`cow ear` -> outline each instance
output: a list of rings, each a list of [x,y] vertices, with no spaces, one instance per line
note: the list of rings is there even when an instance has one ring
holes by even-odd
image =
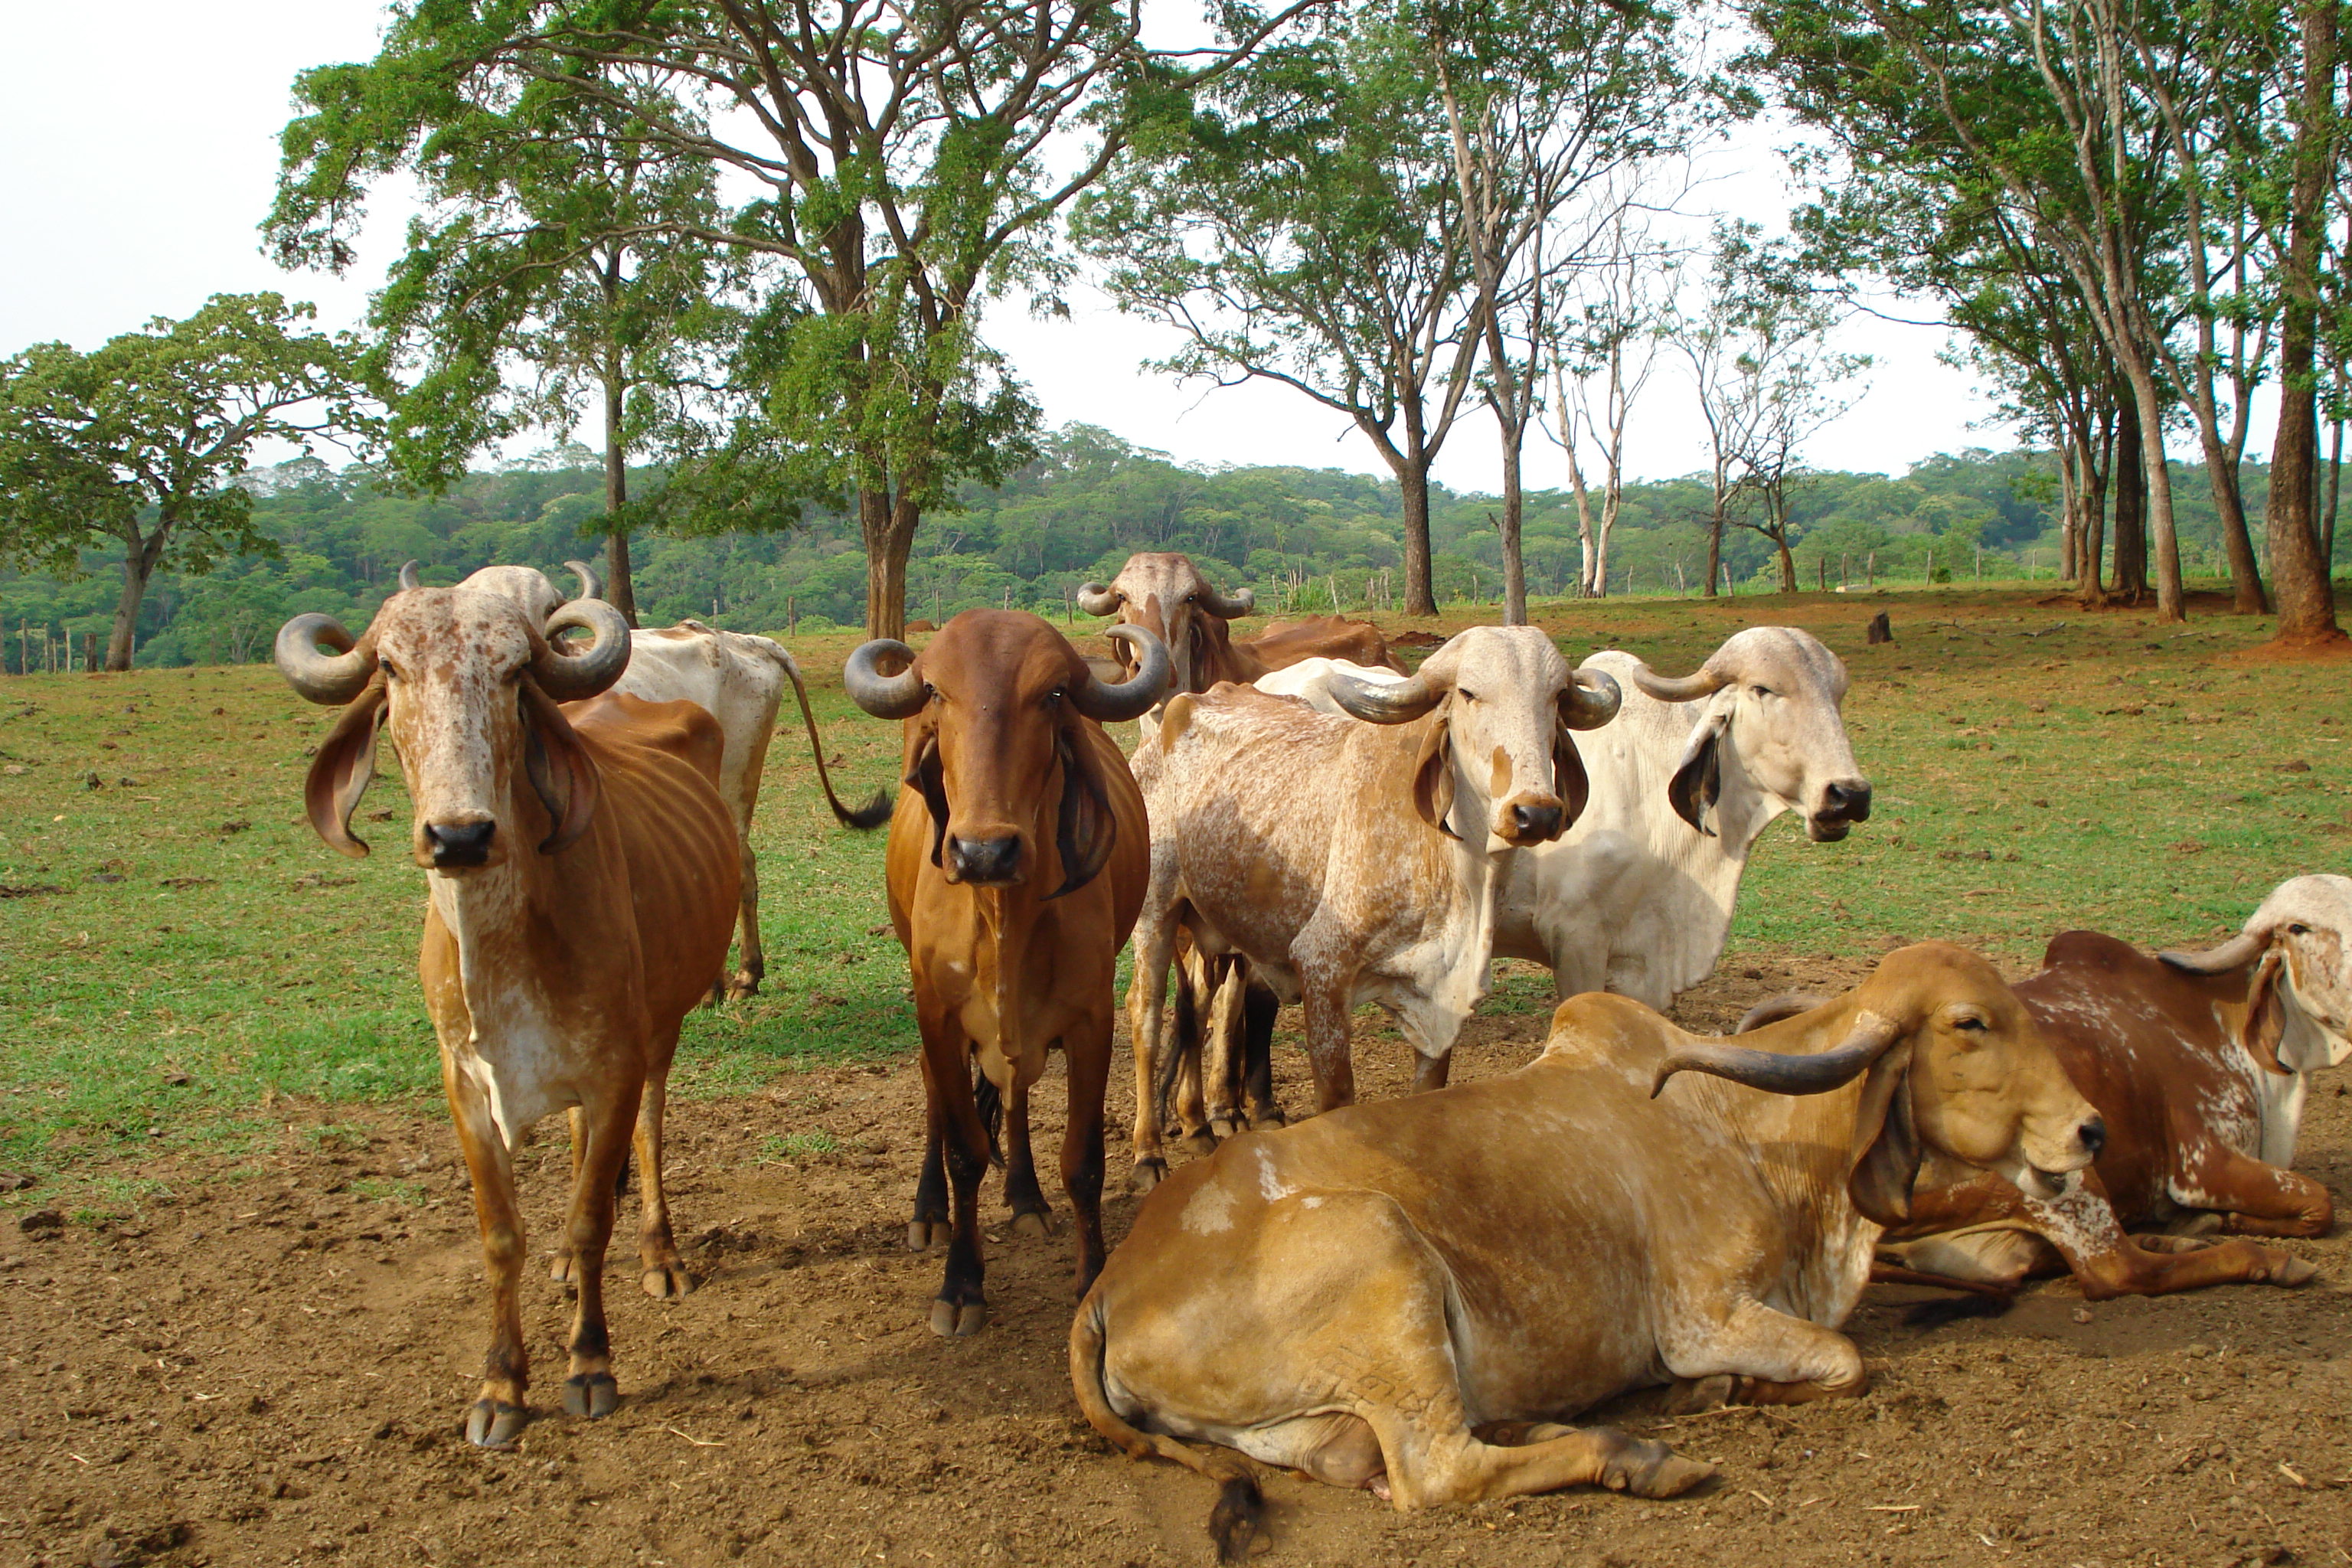
[[[1063,883],[1046,898],[1053,900],[1084,887],[1100,873],[1117,840],[1117,822],[1092,748],[1075,721],[1058,728],[1056,752],[1063,773],[1057,814],[1056,847],[1064,870]]]
[[[1718,712],[1706,718],[1694,733],[1667,787],[1668,799],[1675,811],[1694,829],[1709,837],[1717,834],[1706,819],[1720,797],[1720,749],[1729,725],[1729,713]]]
[[[2273,945],[2256,965],[2250,981],[2243,1020],[2241,1026],[2241,1045],[2249,1057],[2273,1073],[2287,1075],[2292,1071],[2282,1064],[2277,1051],[2284,1034],[2284,1012],[2280,982],[2284,959],[2279,949]]]
[[[549,813],[551,825],[549,836],[537,846],[541,854],[558,854],[578,841],[590,827],[601,798],[601,772],[557,704],[526,675],[520,686],[526,770],[533,788]]]
[[[1921,1165],[1922,1151],[1915,1122],[1909,1078],[1913,1047],[1907,1041],[1897,1044],[1874,1063],[1864,1079],[1855,1123],[1854,1146],[1859,1152],[1849,1178],[1848,1192],[1857,1210],[1881,1226],[1893,1226],[1909,1218],[1912,1189]]]
[[[942,865],[944,837],[950,810],[944,786],[943,768],[935,725],[926,722],[918,732],[914,760],[903,783],[918,791],[923,800],[932,826],[931,863],[935,868]]]
[[[1447,822],[1454,797],[1449,711],[1442,707],[1422,741],[1415,762],[1412,792],[1416,808],[1422,817],[1449,837],[1459,837]]]
[[[1563,802],[1563,811],[1558,829],[1549,837],[1556,841],[1576,822],[1589,803],[1591,783],[1564,716],[1556,732],[1553,757],[1556,792]]]
[[[385,679],[380,671],[344,710],[317,752],[304,784],[306,813],[313,828],[325,843],[346,856],[360,858],[367,856],[370,847],[352,835],[348,823],[373,776],[379,732],[387,700]]]

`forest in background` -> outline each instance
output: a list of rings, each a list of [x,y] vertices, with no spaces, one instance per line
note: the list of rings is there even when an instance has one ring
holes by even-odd
[[[1399,606],[1402,505],[1395,481],[1325,468],[1190,468],[1094,426],[1073,425],[1048,435],[1037,457],[995,489],[966,484],[957,510],[927,513],[909,562],[908,614],[935,621],[973,605],[1011,605],[1061,616],[1077,583],[1108,579],[1135,550],[1181,550],[1223,586],[1250,585],[1274,612]],[[204,575],[162,574],[142,609],[136,661],[142,667],[265,660],[276,628],[295,613],[320,610],[362,626],[412,558],[426,583],[448,583],[494,562],[542,565],[596,555],[605,478],[597,454],[572,445],[467,477],[440,497],[402,494],[373,470],[302,459],[245,475],[257,531],[275,548],[235,556]],[[1790,501],[1800,579],[1807,589],[1845,582],[2054,575],[2062,506],[2052,453],[1976,450],[1928,458],[1902,477],[1832,471],[1808,475]],[[867,566],[855,518],[811,508],[772,531],[698,536],[650,533],[637,539],[637,596],[647,626],[693,617],[728,628],[768,632],[857,626],[864,616]],[[1711,495],[1706,475],[1627,485],[1611,560],[1611,594],[1695,593],[1705,573]],[[0,573],[0,637],[7,671],[46,667],[50,647],[106,631],[115,606],[119,562],[91,550],[79,577]],[[1495,601],[1502,583],[1494,497],[1434,489],[1432,499],[1433,576],[1441,603]],[[1544,489],[1528,495],[1525,544],[1530,587],[1548,597],[1574,592],[1579,559],[1578,516],[1572,494]],[[2200,575],[2223,570],[2221,538],[2200,468],[2176,464],[2184,556]],[[1724,550],[1740,592],[1770,592],[1777,583],[1776,550],[1759,533],[1736,527]],[[2243,471],[2252,510],[2261,515],[2267,472],[2252,462]],[[635,472],[636,486],[658,487],[661,473]]]

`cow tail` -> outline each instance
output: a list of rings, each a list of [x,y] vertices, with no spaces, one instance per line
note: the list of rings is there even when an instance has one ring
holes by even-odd
[[[990,1164],[1002,1169],[1005,1163],[1002,1145],[1002,1133],[1004,1108],[1002,1092],[986,1074],[975,1074],[974,1103],[987,1136]]]
[[[1245,1563],[1265,1514],[1265,1500],[1247,1459],[1225,1449],[1199,1450],[1165,1435],[1143,1432],[1121,1418],[1111,1405],[1103,1384],[1104,1310],[1098,1291],[1083,1302],[1072,1325],[1069,1354],[1072,1384],[1083,1415],[1097,1431],[1133,1460],[1156,1456],[1185,1466],[1221,1487],[1207,1526],[1222,1565]]]
[[[866,805],[854,810],[844,805],[835,791],[825,760],[824,745],[814,721],[813,713],[801,673],[789,653],[780,648],[785,671],[793,687],[811,743],[818,774],[832,811],[842,824],[861,831],[869,831],[887,822],[892,815],[893,802],[889,790],[880,788]]]

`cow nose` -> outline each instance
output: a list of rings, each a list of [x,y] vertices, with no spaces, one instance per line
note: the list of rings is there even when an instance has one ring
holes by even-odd
[[[1549,839],[1556,836],[1560,827],[1563,808],[1559,805],[1521,805],[1513,806],[1512,815],[1517,837],[1523,840]]]
[[[2106,1130],[2102,1117],[2095,1115],[2081,1124],[2076,1136],[2085,1152],[2095,1159],[2102,1151],[2106,1141]]]
[[[1020,857],[1020,840],[1016,835],[990,839],[950,838],[948,855],[959,880],[985,885],[1008,883],[1015,879]]]
[[[486,863],[496,824],[487,820],[446,825],[427,823],[423,829],[433,865],[437,868],[481,866]]]
[[[1867,781],[1832,781],[1825,788],[1822,816],[1849,822],[1861,822],[1869,820],[1873,790]]]

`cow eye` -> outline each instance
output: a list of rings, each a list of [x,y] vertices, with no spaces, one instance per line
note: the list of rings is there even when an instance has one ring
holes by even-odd
[[[1754,695],[1759,698],[1769,698],[1774,694],[1770,689],[1758,684],[1752,688]]]
[[[1463,700],[1474,702],[1479,700],[1477,695],[1469,689],[1457,687],[1457,694]]]
[[[2307,934],[2309,929],[2305,923],[2295,922],[2289,925],[2288,930],[2290,934],[2298,936]]]
[[[1986,1021],[1980,1017],[1973,1016],[1967,1016],[1955,1020],[1954,1026],[1960,1030],[1971,1032],[1981,1032],[1987,1028]]]
[[[1045,695],[1044,701],[1045,705],[1050,707],[1059,704],[1065,699],[1066,691],[1064,688],[1057,687],[1050,690]]]
[[[398,672],[391,660],[387,658],[379,658],[379,668],[387,679],[398,679]]]

